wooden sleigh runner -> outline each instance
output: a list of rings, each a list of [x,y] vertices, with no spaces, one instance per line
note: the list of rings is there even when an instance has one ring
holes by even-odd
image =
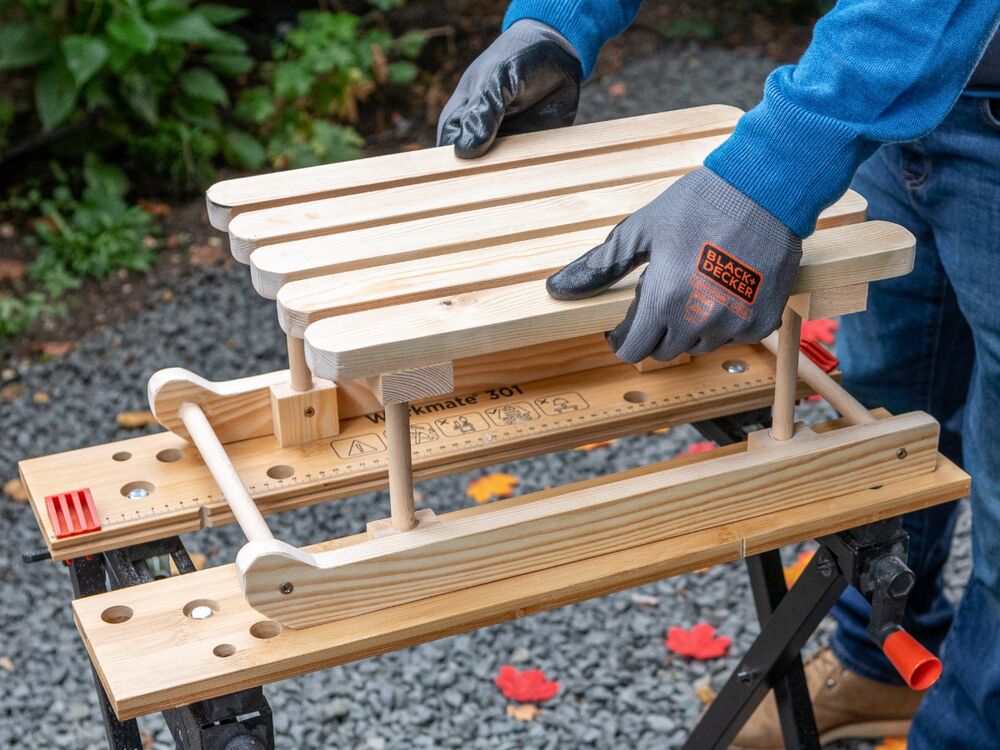
[[[127,718],[419,642],[890,517],[966,494],[969,477],[937,453],[939,425],[923,412],[895,415],[865,409],[800,348],[800,320],[864,310],[868,283],[908,273],[913,264],[914,238],[898,225],[865,220],[865,201],[851,192],[822,213],[816,233],[806,239],[799,276],[780,330],[758,346],[734,345],[709,355],[628,366],[614,359],[602,336],[625,316],[637,276],[592,299],[562,303],[546,296],[544,278],[603,239],[612,226],[700,163],[733,127],[741,112],[727,107],[705,107],[506,138],[482,160],[462,161],[443,148],[220,183],[208,192],[212,224],[229,232],[234,257],[250,266],[253,286],[275,302],[288,342],[289,369],[218,384],[176,367],[149,380],[150,408],[169,433],[22,463],[22,473],[53,557],[65,560],[235,519],[248,539],[232,565],[75,600],[74,615],[118,718]],[[675,424],[719,418],[773,404],[771,425],[717,451],[442,515],[414,504],[413,480]],[[388,485],[389,516],[372,519],[364,533],[302,550],[272,537],[265,514]],[[45,500],[85,483],[99,524],[66,536]],[[843,418],[812,427],[794,422],[795,399],[819,393]],[[200,603],[215,615],[195,622],[189,614]],[[151,649],[153,632],[173,635]],[[130,458],[109,465],[109,452]]]

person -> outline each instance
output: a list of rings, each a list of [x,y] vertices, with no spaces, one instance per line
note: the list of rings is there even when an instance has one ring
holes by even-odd
[[[816,25],[812,42],[797,64],[779,67],[768,77],[761,102],[741,118],[733,134],[695,170],[616,226],[604,242],[549,278],[546,288],[558,300],[598,294],[635,267],[646,264],[626,318],[607,336],[616,354],[627,362],[709,351],[727,343],[758,341],[777,327],[800,261],[801,239],[813,232],[818,214],[852,185],[869,201],[869,217],[902,224],[918,239],[913,273],[871,286],[867,312],[843,319],[838,345],[845,385],[865,403],[899,413],[922,408],[942,423],[941,450],[972,474],[972,574],[956,612],[943,590],[942,573],[955,523],[956,503],[908,515],[909,561],[917,579],[903,626],[944,659],[943,675],[925,697],[908,689],[866,633],[869,605],[851,588],[835,607],[836,633],[807,663],[807,677],[822,740],[909,733],[909,750],[1000,748],[1000,421],[992,411],[1000,400],[1000,227],[1000,38],[994,40],[1000,15],[998,0],[841,0]],[[642,0],[512,0],[499,38],[468,67],[439,118],[438,141],[466,159],[482,155],[499,135],[569,125],[575,116],[581,82],[590,74],[601,46],[629,26]],[[755,293],[738,298],[703,282],[694,271],[707,242],[753,273]],[[773,696],[759,707],[734,743],[745,750],[783,748]]]

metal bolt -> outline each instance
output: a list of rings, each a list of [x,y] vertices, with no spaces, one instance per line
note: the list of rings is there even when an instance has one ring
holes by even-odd
[[[896,453],[896,457],[901,460],[906,458],[908,454],[906,448],[899,448]]]
[[[143,499],[149,496],[150,492],[144,488],[140,487],[137,487],[130,490],[127,494],[128,499],[133,500],[138,500]]]
[[[722,366],[729,374],[740,374],[744,373],[749,369],[746,363],[740,360],[728,360],[723,362]]]
[[[289,582],[285,582],[279,586],[279,590],[281,594],[286,595],[290,595],[294,590],[294,585]]]
[[[817,568],[824,577],[830,577],[834,570],[833,562],[830,558],[823,556],[818,559]]]
[[[304,416],[308,418],[315,416],[316,412],[315,408],[309,405],[304,411]]]
[[[748,685],[752,683],[754,678],[754,672],[749,670],[742,670],[736,675],[740,682]]]
[[[189,615],[191,619],[198,620],[205,620],[209,618],[213,615],[213,611],[211,607],[207,606],[197,606],[192,609]]]

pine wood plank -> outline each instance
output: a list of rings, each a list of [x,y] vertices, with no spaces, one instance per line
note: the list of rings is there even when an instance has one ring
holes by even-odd
[[[719,135],[731,131],[742,113],[738,108],[722,105],[709,105],[674,111],[500,138],[488,154],[476,160],[458,159],[450,147],[435,148],[223,181],[211,186],[206,194],[209,218],[214,227],[224,231],[233,217],[246,211],[310,200],[420,183],[462,175],[481,174],[506,169],[513,165],[548,162],[690,138],[694,135]]]
[[[311,201],[244,213],[232,220],[229,226],[230,243],[237,258],[243,258],[261,246],[302,238],[334,235],[342,232],[421,218],[463,213],[492,206],[515,205],[524,201],[616,185],[682,175],[700,166],[706,157],[725,140],[726,136],[714,136],[575,158],[556,166],[546,163],[514,167],[498,172],[441,179],[430,183],[389,188],[379,191]]]
[[[596,229],[602,240],[615,224],[653,199],[678,178],[669,177],[656,180],[632,183],[525,201],[515,205],[495,206],[461,213],[401,222],[387,226],[348,231],[332,236],[291,241],[258,248],[250,257],[252,282],[264,296],[273,297],[281,285],[297,279],[476,249],[485,249],[526,240],[564,245],[553,237],[581,230]],[[821,214],[820,225],[825,228],[864,221],[867,204],[859,194],[849,190],[841,199]]]
[[[307,358],[315,374],[335,380],[368,376],[522,346],[528,346],[612,329],[624,316],[633,296],[638,270],[597,297],[571,302],[552,300],[545,291],[543,279],[341,315],[312,323],[305,331]],[[894,261],[887,266],[894,273],[904,273],[912,264],[913,237],[906,230],[889,224],[872,222],[873,229],[849,227],[843,232],[852,236],[850,243],[843,235],[827,252],[812,255],[812,263],[803,266],[795,289],[798,293],[863,281],[866,275],[889,272],[872,263],[870,231],[882,232],[898,250]],[[846,275],[852,267],[858,276]]]
[[[546,570],[551,567],[752,517],[867,488],[871,485],[929,473],[935,469],[939,429],[936,420],[920,411],[721,458],[691,467],[667,470],[634,479],[609,483],[600,490],[565,491],[548,499],[511,508],[497,502],[491,513],[460,521],[441,515],[437,525],[314,555],[272,539],[252,540],[238,552],[237,568],[248,603],[257,611],[287,627],[306,628],[517,575]],[[289,593],[280,590],[289,583],[295,588]]]
[[[271,639],[254,638],[249,630],[263,618],[246,603],[236,579],[235,566],[229,565],[74,602],[74,617],[115,710],[124,719],[335,666],[651,582],[756,553],[962,497],[968,492],[968,475],[940,456],[936,472],[840,496],[835,504],[822,500],[771,513],[553,568],[544,575],[526,574],[304,630],[285,629]],[[737,445],[716,452],[677,459],[624,473],[615,479],[640,476],[671,467],[688,466],[745,449]],[[218,615],[202,622],[183,617],[182,606],[195,598],[207,598],[218,604]],[[110,606],[129,606],[135,615],[127,622],[111,626],[99,617]],[[335,549],[367,540],[366,533],[306,548],[312,553]],[[493,503],[456,512],[459,520],[494,510]],[[221,643],[233,644],[236,653],[226,659],[214,656],[213,649]],[[600,487],[610,479],[603,477],[567,488]],[[525,502],[525,498],[512,498],[511,503]]]
[[[645,373],[620,363],[536,381],[508,380],[501,389],[460,392],[462,397],[447,397],[413,405],[412,422],[435,440],[413,443],[413,463],[417,479],[478,468],[612,438],[769,405],[773,391],[773,356],[761,346],[730,346],[679,367]],[[21,461],[18,466],[46,543],[57,561],[232,522],[232,515],[197,452],[179,436],[166,432]],[[272,435],[227,444],[227,452],[262,512],[266,514],[385,488],[387,465],[381,413],[341,420],[341,433],[335,438],[282,449]],[[57,540],[45,508],[45,496],[90,487],[102,526],[100,532]],[[125,497],[127,485],[141,481],[153,489],[148,496],[134,501]],[[586,348],[567,349],[565,357],[577,366],[585,366]],[[747,371],[735,376],[721,366],[729,358],[744,361]],[[531,358],[510,363],[506,372],[515,378]],[[523,423],[504,419],[508,408],[518,408],[525,416]],[[451,428],[451,424],[472,426],[471,433]],[[490,378],[487,371],[472,371],[471,377]],[[361,450],[351,454],[356,439]]]
[[[348,313],[471,292],[545,278],[606,238],[604,227],[534,240],[328,275],[292,282],[281,288],[277,296],[278,321],[289,336],[302,337],[306,328],[316,321]],[[843,286],[903,275],[911,270],[913,261],[913,236],[896,225],[883,222],[866,223],[821,229],[804,241],[801,270],[794,294],[820,290],[833,283]]]

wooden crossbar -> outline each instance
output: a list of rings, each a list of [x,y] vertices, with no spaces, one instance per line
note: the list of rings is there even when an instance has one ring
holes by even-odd
[[[475,174],[484,174],[517,165],[542,163],[675,141],[696,135],[705,136],[720,135],[732,130],[743,111],[726,105],[711,105],[690,109],[652,114],[621,120],[596,123],[551,131],[500,138],[488,155],[476,160],[458,159],[450,147],[421,150],[346,163],[325,165],[289,171],[277,175],[267,174],[224,181],[213,185],[207,192],[209,219],[216,228],[226,230],[233,217],[247,211],[299,202]]]
[[[248,602],[256,610],[287,627],[307,627],[429,597],[449,591],[596,556],[602,552],[669,538],[709,523],[714,526],[777,509],[788,509],[821,498],[830,499],[876,484],[933,472],[936,465],[939,424],[920,412],[885,419],[870,425],[846,427],[814,438],[729,456],[684,470],[672,469],[605,485],[602,490],[565,491],[544,502],[523,504],[509,510],[499,504],[490,515],[457,522],[445,516],[437,525],[317,555],[306,554],[275,540],[250,541],[238,554],[237,566]]]

